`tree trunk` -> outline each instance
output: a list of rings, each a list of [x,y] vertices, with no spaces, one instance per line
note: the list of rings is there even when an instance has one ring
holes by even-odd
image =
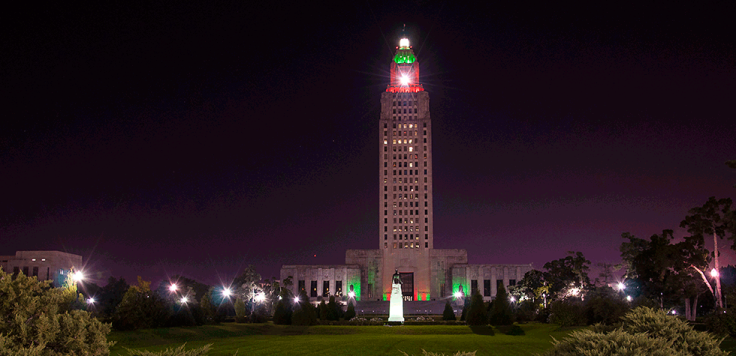
[[[692,319],[691,318],[691,311],[690,298],[685,298],[685,316],[687,320],[694,320]]]
[[[720,271],[719,256],[717,239],[717,235],[715,232],[713,233],[714,241],[715,269],[717,273],[716,278],[716,292],[717,304],[718,308],[723,309],[721,289],[720,275]]]
[[[698,299],[699,295],[696,295],[694,299],[693,304],[691,310],[691,314],[692,319],[689,320],[694,321],[695,321],[697,314]]]

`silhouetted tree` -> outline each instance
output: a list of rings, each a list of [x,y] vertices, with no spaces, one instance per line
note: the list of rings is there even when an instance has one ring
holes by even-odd
[[[350,320],[356,316],[356,314],[354,306],[352,301],[349,301],[348,305],[347,310],[344,315],[344,319],[346,320]]]
[[[513,314],[510,307],[508,300],[508,296],[505,289],[503,285],[499,285],[498,288],[495,300],[494,299],[493,304],[489,318],[489,323],[494,326],[501,325],[509,325],[513,324]]]
[[[466,319],[467,324],[472,326],[487,325],[488,323],[488,318],[486,312],[484,303],[483,298],[477,290],[472,294],[470,307],[469,307]]]
[[[445,306],[443,313],[443,320],[450,321],[454,321],[458,319],[455,315],[449,300],[447,300]]]

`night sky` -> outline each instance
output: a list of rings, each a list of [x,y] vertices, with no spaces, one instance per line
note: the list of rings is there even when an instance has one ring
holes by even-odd
[[[155,2],[25,3],[3,10],[0,49],[0,255],[12,255],[17,250],[60,250],[83,255],[87,271],[102,285],[110,275],[133,281],[138,274],[155,283],[177,273],[209,283],[229,280],[252,263],[265,279],[277,275],[281,264],[344,264],[345,249],[378,249],[378,140],[379,98],[388,83],[388,69],[404,23],[420,64],[421,79],[429,95],[433,126],[435,247],[468,249],[469,263],[532,263],[536,269],[571,250],[582,251],[593,263],[618,262],[622,231],[644,238],[668,228],[683,236],[678,226],[690,208],[703,204],[711,196],[736,198],[736,172],[723,163],[736,158],[736,5],[731,1],[680,4],[667,2],[655,6],[622,2],[562,8],[557,4],[520,3],[513,9],[494,3],[458,6],[453,2],[282,2],[265,4],[243,1],[224,6],[194,2]],[[722,264],[736,263],[735,253],[727,252]]]

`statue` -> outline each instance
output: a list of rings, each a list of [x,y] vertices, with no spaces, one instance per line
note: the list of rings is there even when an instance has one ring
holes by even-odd
[[[400,276],[400,275],[397,269],[396,268],[395,273],[393,276],[393,284],[402,284],[402,282]]]
[[[402,283],[401,278],[399,273],[397,269],[393,276],[392,281],[392,285],[390,301],[389,317],[388,321],[393,322],[393,321],[404,322],[403,311],[403,306]]]

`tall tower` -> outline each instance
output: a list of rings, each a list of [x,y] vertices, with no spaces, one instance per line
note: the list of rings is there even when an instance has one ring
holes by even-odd
[[[391,272],[398,268],[405,286],[404,297],[408,300],[423,300],[429,292],[429,267],[430,251],[433,247],[433,212],[431,124],[429,109],[429,97],[419,80],[419,69],[418,62],[408,39],[402,35],[390,68],[390,83],[381,97],[381,107],[379,135],[379,221],[379,248],[383,253],[383,278],[384,294],[390,285]]]

